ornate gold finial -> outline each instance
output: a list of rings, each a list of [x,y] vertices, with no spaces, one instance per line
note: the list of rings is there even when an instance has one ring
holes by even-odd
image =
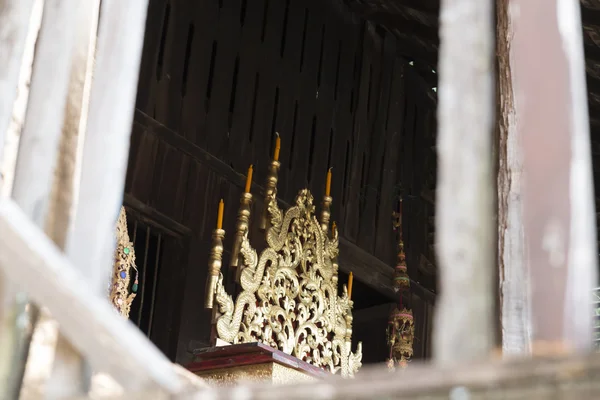
[[[398,304],[391,312],[388,323],[387,338],[390,353],[387,364],[389,368],[394,369],[396,365],[405,368],[413,355],[414,327],[414,321],[411,309],[403,305],[403,294],[410,294],[410,279],[407,272],[406,259],[404,249],[404,244],[402,234],[402,199],[399,199],[399,211],[393,213],[393,227],[399,231],[398,254],[398,261],[395,269],[393,285],[394,289],[398,294]]]
[[[206,285],[205,294],[205,308],[212,309],[214,302],[214,297],[218,280],[221,275],[222,258],[223,250],[223,240],[225,235],[225,231],[219,227],[213,231],[212,240],[212,247],[209,262],[209,272]]]
[[[262,342],[314,365],[344,376],[352,376],[361,367],[362,347],[360,343],[355,354],[351,350],[352,320],[352,303],[345,286],[342,296],[338,296],[337,279],[338,234],[335,228],[330,239],[329,232],[323,230],[314,214],[313,195],[305,188],[298,194],[295,205],[284,212],[279,208],[274,193],[268,198],[268,229],[266,235],[267,247],[259,255],[250,243],[247,229],[242,237],[240,252],[241,271],[239,281],[242,289],[235,299],[225,291],[222,274],[218,274],[214,292],[218,313],[213,313],[217,338],[230,343]]]
[[[130,309],[138,288],[138,271],[135,264],[135,253],[133,243],[131,242],[128,234],[125,208],[121,207],[120,215],[118,220],[116,233],[117,235],[117,245],[115,253],[115,259],[110,297],[112,303],[121,315],[127,318],[129,317]],[[130,292],[129,294],[129,289],[131,269],[135,271],[136,276]]]
[[[280,167],[280,162],[276,160],[272,160],[270,164],[267,177],[265,194],[264,209],[261,217],[260,226],[260,230],[266,230],[268,227],[268,208],[269,198],[277,198],[277,190],[278,174]]]
[[[239,255],[242,238],[247,232],[249,228],[249,223],[251,212],[252,195],[250,192],[252,182],[253,170],[253,166],[250,164],[247,175],[245,190],[240,199],[240,207],[238,211],[238,217],[236,227],[236,232],[235,234],[230,265],[233,268],[237,268],[239,264]],[[236,280],[239,278],[240,271],[237,271]]]
[[[332,168],[329,168],[327,174],[326,181],[325,194],[323,199],[321,215],[321,226],[324,232],[329,232],[329,222],[331,215],[330,208],[332,201],[332,197],[330,196],[331,184],[332,172]]]

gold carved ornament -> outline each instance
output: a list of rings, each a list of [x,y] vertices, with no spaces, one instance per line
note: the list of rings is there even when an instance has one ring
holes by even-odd
[[[237,281],[242,289],[235,299],[226,291],[220,269],[223,249],[222,241],[225,233],[222,229],[214,230],[205,308],[212,308],[214,302],[219,308],[213,312],[217,338],[235,344],[240,343],[261,342],[316,366],[345,377],[352,377],[361,366],[362,344],[358,344],[357,352],[351,352],[352,320],[352,301],[344,284],[342,297],[338,295],[338,229],[333,229],[330,238],[328,225],[331,196],[325,195],[321,220],[316,219],[312,193],[306,188],[297,194],[295,205],[283,212],[277,204],[276,187],[279,162],[275,159],[271,164],[266,193],[266,217],[260,223],[266,230],[266,247],[259,255],[249,242],[248,233],[250,193],[246,192],[242,196],[235,239],[239,238],[239,246],[235,242],[232,257],[240,259],[235,264]]]
[[[395,219],[394,226],[399,231],[398,254],[398,261],[395,268],[393,285],[394,289],[398,295],[398,301],[397,305],[390,314],[388,322],[387,339],[389,350],[389,357],[387,364],[390,369],[394,369],[397,365],[401,368],[406,368],[413,355],[414,327],[414,323],[413,314],[411,309],[403,305],[403,294],[410,293],[410,279],[407,272],[406,260],[402,235],[402,200],[400,199],[399,211],[393,214]]]
[[[117,310],[123,317],[128,318],[129,316],[131,305],[136,295],[138,287],[138,271],[135,262],[135,253],[133,244],[130,240],[127,228],[126,212],[122,206],[117,224],[116,235],[117,241],[110,294],[110,301]],[[130,294],[129,290],[132,268],[135,272],[135,278]]]

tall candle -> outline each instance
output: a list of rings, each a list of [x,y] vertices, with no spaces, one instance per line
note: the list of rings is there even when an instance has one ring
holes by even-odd
[[[351,299],[352,292],[353,280],[353,273],[351,272],[349,273],[348,284],[348,288],[347,286],[348,292],[348,298]]]
[[[326,183],[325,196],[330,196],[331,183],[331,179],[332,175],[331,172],[331,168],[329,168],[327,175]]]
[[[218,209],[217,228],[218,229],[222,229],[223,218],[224,208],[224,202],[222,198],[219,203]]]
[[[253,167],[251,164],[248,169],[245,190],[246,193],[250,193],[251,185],[252,183]]]
[[[278,161],[279,159],[280,149],[281,145],[281,141],[280,137],[278,133],[275,134],[277,135],[276,140],[274,154],[274,158],[273,156],[274,161]]]

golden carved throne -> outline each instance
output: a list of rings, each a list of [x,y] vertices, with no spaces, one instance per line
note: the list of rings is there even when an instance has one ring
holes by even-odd
[[[308,189],[300,191],[293,206],[284,211],[277,204],[276,189],[278,162],[273,160],[267,185],[266,212],[261,224],[265,229],[266,247],[259,254],[251,244],[248,235],[249,212],[252,195],[246,191],[242,196],[231,263],[239,288],[237,296],[230,295],[224,286],[221,268],[225,231],[219,228],[214,231],[207,286],[206,308],[212,308],[215,337],[219,342],[233,345],[234,349],[242,349],[241,344],[261,343],[269,346],[282,357],[272,356],[275,363],[318,378],[313,370],[339,373],[344,377],[352,377],[361,366],[362,346],[359,342],[356,353],[351,351],[352,322],[352,303],[345,284],[340,295],[338,291],[338,233],[336,228],[329,229],[329,208],[332,198],[325,196],[320,222],[316,218],[312,195]],[[223,376],[223,370],[207,371],[201,366],[219,362],[203,351],[190,370],[210,379],[210,374]],[[281,361],[290,357],[297,359],[295,367]],[[265,370],[257,364],[252,368]],[[224,354],[224,350],[214,350]]]

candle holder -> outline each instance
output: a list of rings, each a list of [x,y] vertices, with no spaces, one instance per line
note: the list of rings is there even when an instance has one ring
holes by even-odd
[[[268,173],[265,192],[265,196],[264,207],[260,222],[260,230],[266,230],[269,224],[268,217],[268,205],[271,198],[276,198],[278,177],[278,173],[280,168],[280,162],[273,160],[270,165]]]
[[[247,232],[249,228],[249,221],[251,213],[250,209],[252,198],[252,194],[246,192],[242,194],[240,201],[240,207],[238,213],[238,217],[236,226],[236,230],[233,247],[231,258],[230,267],[237,268],[239,264],[239,259],[242,240],[243,237]],[[239,275],[239,270],[235,277],[237,282]]]
[[[338,253],[334,253],[334,257],[332,259],[332,263],[334,272],[332,276],[332,283],[334,287],[338,287],[338,280],[339,272]],[[339,242],[339,240],[338,231],[335,222],[333,224],[332,231],[332,235],[331,239],[337,249]]]
[[[218,280],[221,273],[223,246],[223,240],[226,232],[222,229],[214,229],[212,237],[212,247],[209,260],[209,274],[206,281],[205,298],[205,309],[213,309],[214,297]]]
[[[330,196],[324,196],[322,205],[321,218],[321,226],[324,232],[328,232],[329,228],[329,223],[331,215],[330,208],[332,201],[332,197]]]

